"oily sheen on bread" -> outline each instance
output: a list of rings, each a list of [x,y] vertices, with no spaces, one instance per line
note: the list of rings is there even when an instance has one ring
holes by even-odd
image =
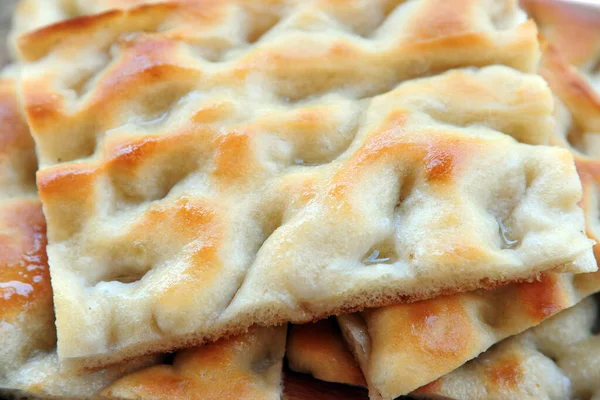
[[[441,13],[450,2],[419,1],[400,5],[378,19],[363,21],[362,2],[291,2],[276,8],[271,1],[148,5],[63,22],[20,37],[23,101],[41,161],[38,184],[48,224],[49,254],[57,318],[58,352],[61,359],[95,368],[147,353],[166,351],[246,330],[249,325],[303,322],[346,310],[419,299],[517,280],[529,280],[546,271],[588,272],[596,269],[580,208],[581,189],[569,151],[544,146],[552,130],[550,92],[540,78],[503,66],[458,70],[397,85],[402,80],[459,66],[504,64],[530,72],[538,57],[535,29],[523,20],[511,1],[499,9],[481,1],[460,2],[462,12]],[[431,13],[456,21],[440,29]]]
[[[407,393],[453,370],[499,341],[537,324],[548,317],[575,304],[587,296],[600,290],[600,273],[580,275],[548,274],[540,282],[508,285],[491,291],[480,291],[441,297],[411,304],[404,304],[366,311],[353,315],[340,315],[338,319],[346,338],[366,377],[372,397],[394,398]],[[539,71],[547,80],[558,99],[558,106],[556,110],[557,132],[552,138],[552,143],[572,150],[583,186],[584,196],[581,203],[586,215],[586,230],[589,237],[597,242],[599,238],[597,187],[600,176],[600,147],[592,128],[600,116],[596,92],[576,70],[572,68],[556,49],[544,41],[544,55]],[[344,352],[327,343],[340,343],[314,329],[314,334],[305,334],[312,344],[305,352],[293,342],[288,344],[291,369],[311,373],[320,379],[320,366],[329,364],[323,358],[344,359],[339,354]],[[352,371],[351,363],[337,362],[337,368],[326,379],[331,381],[346,382],[345,374],[337,371]],[[307,327],[292,329],[292,337],[303,334]],[[339,355],[328,357],[327,351],[319,353],[324,348]],[[595,245],[594,250],[598,256],[599,245]]]
[[[418,390],[427,398],[437,395],[459,399],[468,392],[470,397],[478,399],[490,399],[499,397],[566,399],[600,399],[600,386],[598,378],[598,363],[600,359],[600,343],[598,335],[597,297],[585,301],[571,309],[560,313],[539,326],[500,344],[459,369]],[[526,1],[527,10],[535,18],[546,38],[543,61],[540,70],[559,100],[556,115],[559,121],[559,134],[552,141],[558,145],[570,148],[576,155],[575,160],[584,188],[583,206],[588,220],[588,236],[598,239],[598,199],[600,143],[600,91],[594,84],[598,71],[593,71],[600,58],[600,23],[584,10],[568,8],[556,1]],[[581,282],[591,289],[600,290],[599,273],[581,275]],[[594,248],[597,258],[599,245]]]
[[[53,325],[52,295],[45,252],[45,224],[39,201],[36,197],[35,180],[36,161],[33,142],[26,125],[18,111],[14,82],[9,78],[3,76],[0,80],[0,136],[2,145],[0,149],[0,300],[0,336],[3,342],[0,346],[0,359],[23,363],[33,351],[51,349],[54,345],[55,337],[47,332],[47,327]],[[0,362],[0,379],[6,375],[11,366],[10,362]]]
[[[38,399],[45,398],[61,399],[116,398],[139,398],[152,399],[183,398],[213,399],[234,398],[279,399],[281,391],[281,370],[285,345],[286,327],[268,328],[255,328],[245,335],[217,342],[203,347],[188,349],[177,354],[172,364],[166,364],[160,356],[146,357],[92,373],[74,374],[61,370],[55,347],[56,343],[52,297],[46,252],[46,228],[41,206],[36,194],[35,183],[36,160],[33,141],[18,108],[13,72],[7,72],[0,80],[0,154],[0,398],[8,395]],[[151,364],[158,365],[127,375]]]
[[[17,393],[45,397],[50,395],[60,397],[88,397],[124,373],[148,363],[149,359],[83,376],[61,375],[55,349],[56,343],[52,297],[46,251],[46,226],[41,205],[37,197],[35,183],[35,171],[37,167],[33,140],[18,106],[14,70],[4,70],[0,79],[0,286],[0,396]]]

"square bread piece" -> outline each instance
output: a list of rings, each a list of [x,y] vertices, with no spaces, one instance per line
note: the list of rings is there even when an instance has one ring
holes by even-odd
[[[454,369],[500,340],[524,330],[557,312],[571,306],[583,298],[600,290],[600,272],[579,275],[548,274],[540,282],[508,285],[489,292],[481,291],[437,298],[421,302],[365,311],[355,315],[340,315],[338,321],[365,374],[372,398],[392,398],[410,391]],[[598,183],[600,179],[600,141],[592,130],[600,117],[598,94],[580,73],[568,64],[568,59],[558,48],[545,41],[540,73],[546,78],[558,100],[556,114],[558,131],[550,140],[553,144],[567,148],[572,152],[583,186],[584,195],[581,204],[585,212],[587,235],[596,242],[600,242],[600,227],[598,223]],[[319,379],[347,383],[357,367],[347,360],[347,352],[331,332],[306,325],[292,328],[288,345],[288,356],[291,368],[300,372],[309,372]],[[322,366],[331,364],[332,359],[339,360],[334,368],[323,374]],[[596,244],[593,250],[598,257],[600,245]]]
[[[162,357],[147,357],[92,373],[77,374],[61,373],[55,348],[56,338],[52,297],[46,252],[46,228],[41,205],[36,195],[35,180],[36,161],[33,141],[18,107],[14,81],[10,72],[0,80],[0,157],[0,397],[14,395],[36,398],[94,398],[99,395],[110,398],[201,399],[243,398],[248,399],[279,399],[281,394],[281,373],[287,327],[267,328],[255,328],[245,335],[217,342],[207,346],[185,350],[176,355],[172,364],[163,364],[129,375],[139,369],[160,362]]]
[[[151,4],[72,20],[38,30],[20,38],[23,101],[41,161],[38,184],[48,224],[49,254],[57,318],[58,350],[61,360],[88,367],[99,367],[150,352],[168,351],[245,330],[249,325],[307,321],[342,311],[422,299],[511,281],[532,279],[545,271],[586,272],[597,270],[578,203],[583,193],[569,151],[545,146],[553,129],[551,94],[542,78],[532,75],[540,54],[535,30],[512,1],[410,1],[393,7],[387,2],[279,1]],[[509,65],[462,69],[402,83],[398,82],[458,66]]]
[[[585,297],[600,290],[600,272],[585,274],[548,274],[539,282],[508,285],[491,291],[481,291],[445,296],[420,302],[364,311],[355,315],[339,315],[338,321],[366,377],[372,398],[393,398],[411,391],[455,369],[499,341],[537,324],[548,317],[575,304]],[[559,102],[556,112],[559,130],[552,138],[552,143],[572,150],[582,183],[584,195],[581,204],[585,212],[587,236],[598,243],[600,239],[600,227],[598,223],[598,184],[600,178],[600,144],[595,133],[577,130],[589,129],[600,116],[597,93],[576,70],[572,69],[556,48],[545,43],[540,71],[548,81]],[[317,378],[335,382],[358,384],[353,360],[347,363],[348,354],[330,330],[324,330],[325,323],[320,323],[312,329],[310,325],[292,327],[288,347],[288,358],[292,369],[313,374]],[[568,140],[575,140],[578,148],[572,147]],[[596,244],[593,251],[598,255],[600,245]],[[324,368],[334,363],[336,368]]]

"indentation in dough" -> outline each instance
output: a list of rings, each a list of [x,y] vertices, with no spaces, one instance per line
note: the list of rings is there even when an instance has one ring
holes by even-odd
[[[502,313],[499,313],[497,308],[500,305],[492,305],[488,302],[478,302],[477,313],[477,320],[481,321],[482,324],[490,327],[490,330],[496,330],[504,321]]]
[[[400,188],[400,193],[398,206],[408,198],[412,192],[414,188],[415,184],[415,177],[411,172],[410,174],[406,174]]]
[[[274,207],[270,213],[254,216],[261,219],[262,230],[264,239],[256,247],[256,251],[253,252],[253,260],[248,264],[243,272],[243,275],[239,278],[239,282],[231,297],[225,306],[223,307],[222,312],[224,313],[234,301],[238,293],[242,287],[250,270],[251,269],[258,254],[265,243],[282,224],[283,222],[283,216],[284,210],[280,207]]]
[[[393,240],[389,239],[378,243],[371,247],[364,256],[362,260],[365,265],[380,264],[392,264],[398,260],[398,255]]]
[[[250,366],[251,369],[258,374],[262,375],[271,368],[271,367],[279,362],[278,358],[272,354],[268,353],[270,354],[264,355],[260,354],[260,357],[253,361]]]
[[[252,21],[252,25],[247,35],[247,42],[250,44],[254,43],[258,41],[264,36],[268,34],[280,21],[281,15],[266,13],[261,13],[255,16],[254,20]]]
[[[93,131],[83,124],[79,129],[79,134],[75,133],[72,137],[76,137],[76,144],[71,146],[64,146],[62,151],[58,151],[59,156],[56,161],[57,163],[72,162],[70,161],[91,157],[95,152],[97,144],[97,138]]]
[[[381,26],[385,24],[388,17],[402,4],[407,0],[386,0],[384,1],[375,1],[362,3],[356,6],[342,3],[336,4],[334,3],[333,7],[338,7],[329,12],[334,18],[347,27],[356,35],[366,38],[370,38]]]
[[[350,126],[329,135],[323,135],[317,129],[311,132],[300,129],[294,133],[295,137],[290,138],[294,143],[295,153],[293,157],[293,161],[295,165],[308,167],[321,165],[330,163],[346,152],[349,147],[356,136],[359,128],[359,121],[360,117],[355,117]]]
[[[191,172],[196,170],[199,161],[197,149],[187,144],[188,140],[176,137],[170,138],[159,138],[147,137],[143,139],[125,144],[114,150],[114,157],[109,165],[109,173],[115,192],[115,201],[117,208],[124,204],[132,204],[163,199],[171,190]],[[162,146],[180,147],[180,151],[171,153]]]
[[[152,313],[151,318],[151,327],[152,331],[160,335],[164,334],[163,333],[162,329],[161,329],[157,319],[157,317],[155,313]]]
[[[95,282],[95,284],[102,282],[118,282],[126,284],[137,282],[141,280],[152,267],[151,266],[133,265],[121,265],[117,268],[111,268],[111,273],[103,277],[99,282]]]
[[[72,84],[68,86],[68,89],[72,90],[75,94],[77,98],[81,97],[86,93],[87,93],[91,86],[92,82],[99,72],[98,68],[93,70],[84,72],[78,77],[76,79]]]

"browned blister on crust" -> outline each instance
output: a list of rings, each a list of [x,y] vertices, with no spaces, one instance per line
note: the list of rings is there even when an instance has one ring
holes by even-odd
[[[106,397],[155,399],[180,398],[216,399],[233,398],[279,399],[281,391],[281,370],[285,345],[286,327],[253,329],[246,335],[217,342],[206,347],[188,349],[176,355],[173,365],[161,364],[135,372],[139,369],[162,361],[162,356],[146,357],[92,373],[75,374],[61,370],[55,348],[56,342],[52,296],[46,250],[46,226],[41,205],[36,195],[35,178],[36,161],[32,139],[17,106],[17,97],[13,79],[3,78],[0,83],[0,204],[0,395],[15,393],[34,398],[89,398]],[[211,216],[194,215],[192,210],[181,216],[186,223],[192,223],[194,217],[201,219],[198,224]],[[165,218],[165,214],[159,212],[156,219]]]
[[[504,338],[518,333],[575,304],[584,298],[600,290],[600,273],[578,274],[547,274],[539,282],[514,284],[487,292],[481,291],[448,296],[411,304],[404,304],[366,311],[352,316],[344,315],[338,317],[345,336],[366,377],[372,397],[392,398],[409,392],[457,368]],[[547,41],[543,40],[544,55],[540,67],[540,72],[548,82],[558,102],[555,114],[558,121],[556,134],[551,137],[551,144],[571,149],[583,188],[583,197],[580,203],[585,212],[586,235],[598,243],[600,231],[598,225],[598,185],[600,177],[600,148],[595,131],[600,115],[598,94],[581,73],[568,63],[564,55]],[[493,372],[489,379],[502,380],[502,372],[510,371],[510,363],[506,363],[497,374]],[[438,381],[423,387],[419,392],[435,394]],[[496,391],[489,391],[489,398],[497,398],[502,392],[502,387],[496,386]],[[314,371],[317,365],[304,365],[304,371]],[[315,337],[313,341],[325,344],[326,340]],[[597,257],[600,247],[597,243],[593,250]],[[464,391],[455,398],[470,397]],[[506,389],[506,398],[515,389]],[[464,374],[462,379],[468,381],[468,374]],[[336,382],[335,376],[328,379]],[[337,380],[342,381],[343,373]]]
[[[539,55],[535,29],[510,0],[493,6],[480,0],[406,2],[402,4],[324,1],[237,1],[146,5],[62,22],[22,36],[19,49],[24,62],[22,86],[24,106],[38,149],[41,165],[37,180],[49,229],[49,252],[57,316],[59,356],[79,366],[99,367],[145,353],[166,351],[245,331],[250,325],[309,321],[335,313],[499,285],[511,281],[532,281],[547,272],[588,272],[596,269],[580,208],[581,189],[569,151],[545,146],[553,128],[551,95],[542,79],[532,75]],[[416,79],[459,67],[479,66]]]

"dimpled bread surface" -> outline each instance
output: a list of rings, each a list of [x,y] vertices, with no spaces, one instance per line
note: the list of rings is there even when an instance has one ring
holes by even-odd
[[[545,146],[553,129],[551,94],[544,82],[533,74],[539,54],[535,28],[511,2],[460,1],[414,1],[401,4],[323,1],[268,1],[153,4],[65,21],[19,37],[23,101],[41,161],[38,183],[48,225],[49,253],[57,321],[59,358],[88,367],[99,367],[147,353],[171,350],[247,330],[249,325],[307,321],[342,311],[424,298],[535,277],[544,271],[585,272],[596,270],[580,207],[581,188],[569,151]],[[456,70],[396,85],[402,81],[455,67],[506,65]]]
[[[52,296],[46,253],[46,228],[41,205],[37,197],[35,185],[36,160],[33,140],[18,107],[14,70],[3,72],[0,81],[0,191],[0,337],[0,396],[24,396],[28,398],[79,399],[95,398],[146,399],[196,398],[205,399],[243,398],[248,399],[279,399],[281,395],[281,370],[285,347],[286,327],[255,328],[245,335],[221,340],[206,346],[184,350],[175,356],[172,364],[166,364],[162,356],[146,357],[95,372],[78,374],[61,371],[56,349],[56,337]],[[157,364],[152,367],[134,372],[151,364]]]
[[[501,339],[517,333],[574,304],[583,298],[600,290],[600,273],[591,273],[582,275],[550,274],[537,283],[509,285],[490,292],[481,291],[438,298],[421,302],[365,311],[356,315],[341,315],[338,319],[347,340],[360,363],[369,384],[372,397],[395,397],[424,384],[454,369]],[[558,101],[555,113],[557,129],[551,140],[552,144],[571,149],[582,182],[584,195],[581,204],[586,214],[586,230],[588,237],[598,242],[600,230],[598,223],[598,183],[600,179],[600,143],[595,132],[600,116],[598,93],[585,77],[586,72],[571,65],[566,54],[544,40],[544,55],[539,71],[549,83]],[[322,359],[305,359],[302,369],[316,376],[320,366],[327,363]],[[315,330],[311,341],[323,348],[335,340],[323,337]],[[327,378],[331,381],[344,382],[346,378],[343,372]],[[300,348],[288,352],[295,357],[305,357]],[[455,373],[460,376],[468,381],[468,373]],[[340,367],[341,370],[352,371],[352,366]],[[594,251],[598,256],[599,246],[594,245]],[[295,369],[298,362],[294,361],[289,364]],[[593,59],[596,55],[592,52],[587,55]],[[531,370],[537,374],[535,379],[544,374]],[[406,365],[418,365],[409,369]],[[427,393],[429,386],[421,390]],[[544,388],[546,381],[539,384]]]
[[[365,311],[355,316],[342,315],[338,317],[349,342],[367,378],[373,397],[393,398],[419,387],[456,368],[502,339],[520,332],[561,310],[571,306],[590,294],[600,290],[600,274],[593,273],[584,275],[548,274],[540,282],[509,285],[490,292],[480,291],[438,298],[412,304],[406,304]],[[583,186],[584,196],[581,203],[586,215],[586,232],[591,239],[599,241],[597,186],[600,175],[600,164],[596,158],[600,151],[591,132],[598,117],[597,94],[581,75],[556,50],[545,41],[543,61],[539,70],[549,83],[561,102],[557,108],[558,130],[551,143],[572,149]],[[291,369],[311,373],[322,380],[319,371],[329,356],[324,352],[313,359],[305,359],[318,352],[296,347],[296,341],[288,344]],[[335,340],[327,339],[316,330],[309,334],[308,326],[301,329],[311,339],[315,349],[326,348],[332,351]],[[338,363],[338,368],[325,380],[347,383],[346,373],[354,369],[353,363]],[[568,138],[577,141],[578,148],[572,147],[567,140],[566,135],[574,132],[573,126],[578,127],[577,136]],[[409,364],[417,367],[406,368]]]
[[[599,371],[600,347],[598,332],[598,297],[583,302],[572,309],[562,312],[527,332],[505,341],[459,369],[420,389],[425,396],[440,395],[456,399],[463,398],[466,392],[475,399],[490,399],[499,397],[566,399],[600,399]],[[528,12],[535,18],[546,38],[543,61],[539,72],[549,83],[558,100],[556,115],[559,122],[559,134],[552,138],[553,144],[571,148],[584,189],[582,205],[586,212],[587,235],[597,241],[600,230],[598,223],[598,187],[600,181],[600,95],[597,64],[600,59],[600,24],[594,14],[566,7],[556,1],[537,1],[529,0],[524,3]],[[600,290],[600,273],[579,275],[577,279],[583,289],[594,292]],[[597,258],[600,246],[596,245],[594,249]]]
[[[426,11],[439,12],[426,1],[379,9],[383,17],[361,22],[360,3],[342,9],[333,2],[271,4],[266,2],[150,5],[63,22],[19,38],[20,52],[25,61],[22,86],[25,108],[38,145],[42,169],[37,178],[49,228],[49,254],[57,309],[58,347],[60,358],[83,359],[87,366],[99,366],[148,352],[167,350],[246,329],[249,325],[308,320],[346,309],[359,308],[529,278],[549,269],[583,272],[595,269],[577,202],[582,195],[568,151],[517,143],[545,144],[552,128],[550,93],[540,79],[505,67],[459,70],[393,87],[400,80],[457,66],[502,63],[528,72],[538,59],[535,31],[508,1],[504,8],[477,1],[459,2],[467,13],[455,14],[445,30],[427,26]],[[400,64],[392,54],[410,48],[419,56],[419,69],[405,56]],[[418,20],[423,15],[423,23],[396,28],[403,18]],[[370,21],[374,31],[358,34]],[[564,190],[553,190],[558,181]]]
[[[61,374],[55,349],[56,341],[52,295],[46,252],[46,226],[41,205],[37,197],[35,183],[35,171],[37,167],[33,140],[18,106],[14,68],[2,72],[0,80],[0,328],[0,396],[19,391],[30,394],[75,397],[88,397],[125,373],[150,362],[148,358],[126,365],[89,374],[79,375]]]

